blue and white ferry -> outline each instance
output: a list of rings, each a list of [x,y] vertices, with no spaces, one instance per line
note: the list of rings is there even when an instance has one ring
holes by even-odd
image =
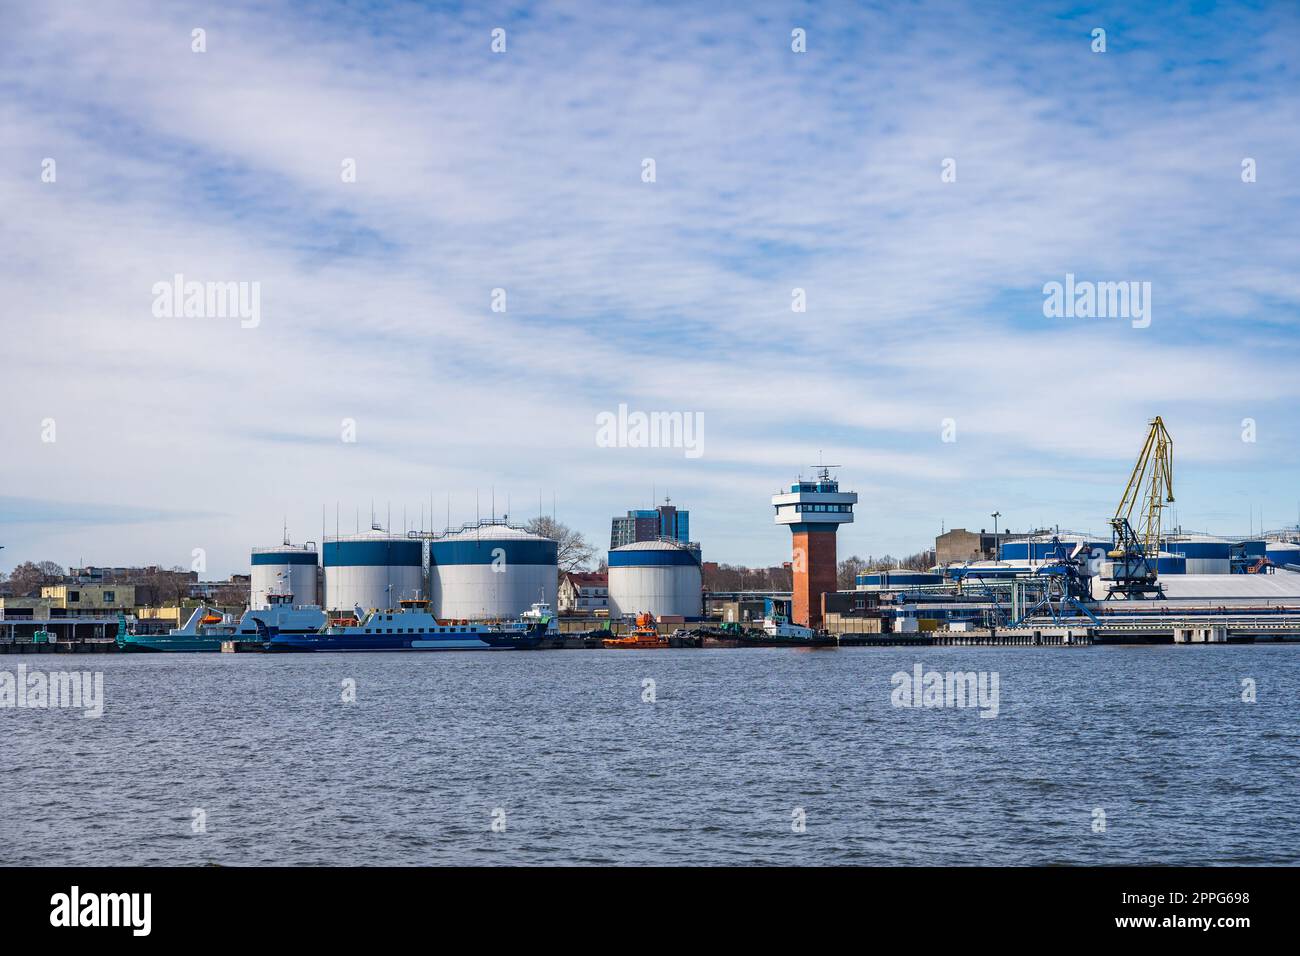
[[[295,605],[292,593],[267,594],[267,608],[247,609],[237,621],[232,616],[204,606],[196,607],[184,626],[170,630],[165,634],[137,634],[130,631],[123,615],[119,615],[117,642],[121,650],[137,652],[219,652],[224,641],[257,641],[264,628],[271,628],[286,636],[316,634],[327,622],[327,616],[319,605]]]
[[[399,602],[400,608],[366,612],[355,608],[356,623],[327,625],[313,634],[287,634],[270,627],[259,628],[268,651],[406,651],[531,649],[539,645],[545,633],[545,624],[538,622],[521,629],[497,625],[438,619],[431,613],[428,600],[408,599]]]

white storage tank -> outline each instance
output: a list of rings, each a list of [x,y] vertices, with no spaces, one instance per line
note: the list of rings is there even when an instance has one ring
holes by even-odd
[[[250,609],[263,609],[268,607],[267,594],[293,594],[293,603],[297,605],[318,605],[317,582],[318,552],[313,542],[302,546],[284,545],[275,547],[255,548],[251,551]]]
[[[612,549],[608,556],[610,619],[632,616],[645,611],[657,617],[669,616],[700,617],[702,612],[702,578],[700,556],[696,550],[668,541],[644,541]]]
[[[331,611],[349,611],[358,606],[364,610],[396,607],[401,599],[426,596],[423,566],[423,544],[420,540],[392,535],[377,529],[356,535],[326,538],[323,547],[326,608]]]
[[[433,539],[429,543],[430,592],[435,616],[444,619],[487,620],[514,619],[540,600],[555,606],[558,582],[557,541],[496,521],[485,521]]]

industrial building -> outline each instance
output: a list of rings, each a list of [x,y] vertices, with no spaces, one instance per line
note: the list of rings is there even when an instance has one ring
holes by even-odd
[[[690,544],[689,512],[677,509],[666,496],[663,504],[653,509],[630,510],[625,517],[614,517],[611,522],[611,550],[638,542],[668,539],[686,544]]]
[[[935,542],[935,563],[941,566],[953,564],[996,559],[1000,542],[1011,538],[1011,533],[1006,531],[995,534],[982,529],[978,533],[969,531],[963,528],[955,528],[938,535]]]
[[[82,585],[59,584],[41,586],[41,598],[49,601],[52,608],[58,608],[66,611],[95,612],[119,611],[133,608],[136,599],[134,586],[121,584],[101,585],[90,584]]]
[[[254,548],[251,553],[251,574],[249,607],[260,610],[268,607],[267,596],[271,594],[292,594],[297,605],[319,605],[318,586],[319,554],[313,542],[302,546],[296,546],[286,543],[274,547]]]
[[[701,564],[698,550],[687,545],[670,541],[657,540],[630,544],[610,551],[608,557],[608,590],[609,614],[611,619],[634,616],[639,613],[648,612],[657,618],[678,617],[689,619],[701,617],[702,611],[702,585]]]
[[[1171,534],[1163,538],[1161,542],[1162,550],[1174,554],[1180,554],[1185,560],[1185,574],[1231,574],[1232,543],[1228,539],[1204,534]],[[1263,553],[1262,542],[1251,542],[1257,546],[1259,553]]]
[[[1279,566],[1300,562],[1300,544],[1268,541],[1261,537],[1234,538],[1187,532],[1178,529],[1162,535],[1156,564],[1159,575],[1200,574],[1236,574],[1267,569],[1269,563]],[[1107,555],[1114,545],[1111,540],[1098,535],[1055,529],[1001,537],[995,557],[947,563],[938,562],[935,569],[952,578],[975,574],[992,577],[1031,573],[1037,568],[1056,559],[1058,539],[1067,555],[1079,550],[1081,557],[1091,563],[1093,575],[1113,577],[1114,567]],[[952,553],[951,549],[944,551],[937,547],[936,553]]]
[[[1269,562],[1280,567],[1294,566],[1300,569],[1300,543],[1286,540],[1267,540],[1265,544],[1266,548],[1265,555]]]
[[[505,519],[487,519],[429,540],[429,595],[432,599],[434,615],[439,618],[478,620],[515,618],[539,600],[554,605],[558,580],[557,545],[555,541],[506,524]]]
[[[1213,574],[1183,574],[1161,579],[1165,594],[1160,606],[1173,609],[1184,608],[1274,608],[1281,607],[1300,608],[1300,573],[1287,570],[1279,570],[1273,573],[1233,575]],[[1099,578],[1094,584],[1094,592],[1099,599],[1106,597],[1103,582]]]
[[[866,591],[894,590],[899,588],[941,584],[944,580],[944,576],[936,572],[927,572],[903,570],[874,570],[858,574],[855,581],[857,590]]]

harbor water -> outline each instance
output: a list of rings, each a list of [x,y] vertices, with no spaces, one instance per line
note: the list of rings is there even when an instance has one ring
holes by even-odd
[[[43,656],[0,660],[0,669],[91,670],[103,672],[104,716],[86,720],[77,710],[2,709],[0,865],[735,864],[1300,864],[1300,647],[1215,647],[971,648],[967,647],[364,654]],[[997,675],[997,716],[983,718],[980,707],[895,707],[893,675],[919,666],[926,670]]]

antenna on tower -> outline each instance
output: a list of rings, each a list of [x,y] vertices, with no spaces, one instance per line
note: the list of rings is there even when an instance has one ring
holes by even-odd
[[[830,469],[842,467],[841,465],[835,464],[825,464],[821,462],[821,456],[819,452],[819,463],[815,465],[811,465],[816,471],[816,477],[821,480],[830,480]]]

